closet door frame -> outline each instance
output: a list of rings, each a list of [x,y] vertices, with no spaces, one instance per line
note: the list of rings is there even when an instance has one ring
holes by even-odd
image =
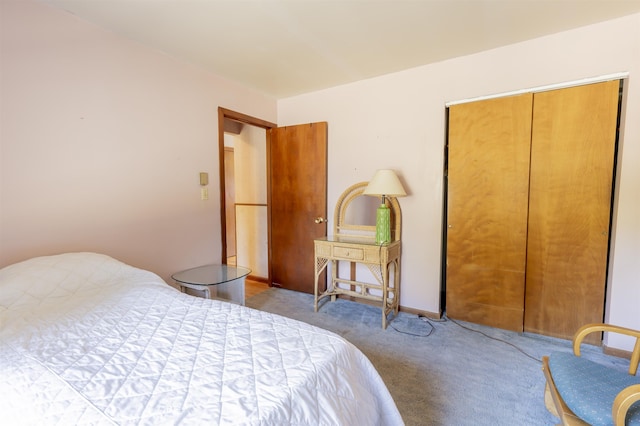
[[[451,109],[458,105],[470,103],[474,100],[446,104],[448,108],[447,151],[445,158],[445,175],[443,231],[443,288],[442,309],[454,319],[460,310],[454,306],[452,315],[449,293],[450,285],[449,251],[450,247],[449,235],[455,224],[451,223],[450,210],[451,159],[449,150],[451,125]],[[617,135],[614,130],[614,143],[615,147],[613,153],[609,156],[612,162],[610,172],[609,181],[606,185],[609,189],[608,193],[609,201],[607,205],[609,211],[606,222],[606,230],[600,232],[606,235],[606,249],[604,267],[604,278],[600,280],[602,296],[599,311],[596,315],[602,322],[604,313],[606,297],[606,284],[608,273],[608,258],[610,243],[612,238],[611,231],[611,225],[614,212],[615,214],[613,201],[615,192],[615,156],[617,156]],[[532,89],[525,92],[534,95],[551,90],[561,89],[614,80],[611,84],[621,87],[627,75],[619,74],[598,79]],[[465,313],[466,318],[459,318],[483,324],[520,331],[527,329],[524,316],[519,330],[515,327],[507,327],[495,322],[487,324],[487,321],[473,319],[474,314],[470,315]],[[550,331],[529,328],[528,331],[568,338],[572,337]],[[616,94],[616,107],[611,108],[618,122],[620,117],[620,104]],[[479,99],[483,101],[499,98],[503,96],[493,96]],[[504,95],[504,97],[513,95],[513,93]],[[526,306],[523,299],[523,311]],[[575,328],[571,324],[568,328]]]

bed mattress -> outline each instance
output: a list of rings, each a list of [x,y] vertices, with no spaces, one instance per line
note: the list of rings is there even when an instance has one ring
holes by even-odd
[[[298,321],[225,302],[194,297],[177,291],[151,272],[129,266],[110,257],[93,253],[70,253],[32,259],[0,269],[0,410],[5,424],[132,424],[335,425],[402,425],[402,419],[385,385],[368,359],[349,342],[332,333]]]

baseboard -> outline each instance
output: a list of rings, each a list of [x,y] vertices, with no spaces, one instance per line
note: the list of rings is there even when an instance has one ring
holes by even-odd
[[[399,311],[417,315],[419,316],[423,316],[432,319],[441,319],[443,315],[439,312],[434,312],[426,311],[408,307],[400,306]]]
[[[399,311],[420,316],[423,316],[432,319],[441,319],[442,315],[443,314],[439,313],[431,312],[408,307],[400,306]],[[373,306],[380,307],[380,302],[355,297],[346,295],[338,295],[338,299],[339,298]]]
[[[613,356],[622,358],[631,359],[632,352],[620,349],[607,347],[606,345],[603,345],[603,351],[605,354]]]
[[[261,277],[253,275],[249,275],[245,278],[248,280],[261,283],[268,284],[269,280],[265,277]]]

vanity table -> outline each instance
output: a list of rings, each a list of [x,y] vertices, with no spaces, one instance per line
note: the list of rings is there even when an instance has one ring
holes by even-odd
[[[392,232],[392,241],[388,243],[375,244],[375,211],[379,203],[379,199],[361,194],[367,186],[367,181],[348,188],[339,198],[334,215],[334,231],[333,235],[314,240],[315,263],[314,310],[318,311],[320,299],[328,297],[333,301],[339,296],[367,299],[382,308],[382,327],[386,329],[389,313],[397,315],[399,307],[400,286],[401,230],[401,214],[399,204],[395,198],[390,197],[385,201],[391,210]],[[364,265],[372,278],[369,283],[357,278],[358,265]],[[326,289],[322,290],[320,282],[329,263],[331,266],[331,277],[327,284]],[[340,264],[347,262],[350,267],[348,276],[340,273]]]

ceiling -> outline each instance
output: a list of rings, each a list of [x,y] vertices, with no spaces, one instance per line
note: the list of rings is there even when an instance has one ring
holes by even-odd
[[[335,86],[469,54],[630,14],[640,12],[640,0],[190,0],[39,0],[54,7],[63,9],[101,27],[274,97],[282,98]]]

